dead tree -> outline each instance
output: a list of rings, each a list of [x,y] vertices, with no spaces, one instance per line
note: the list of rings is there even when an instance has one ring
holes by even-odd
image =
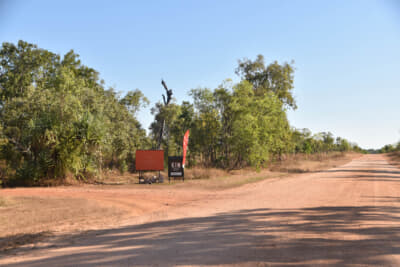
[[[164,94],[162,94],[163,100],[165,107],[169,104],[172,98],[172,89],[169,89],[163,79],[161,82],[166,92],[167,97],[166,98]],[[160,149],[162,140],[163,133],[165,125],[165,118],[162,118],[162,122],[160,130],[159,137],[157,143],[157,149]]]

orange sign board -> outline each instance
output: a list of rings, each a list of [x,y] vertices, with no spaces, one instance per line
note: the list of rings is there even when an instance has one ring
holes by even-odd
[[[136,153],[136,164],[135,166],[137,171],[163,171],[164,169],[164,151],[162,150],[137,150]]]

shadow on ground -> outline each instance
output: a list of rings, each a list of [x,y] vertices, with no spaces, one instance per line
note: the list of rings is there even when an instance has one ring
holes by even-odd
[[[276,210],[264,209],[242,210],[235,212],[218,214],[214,216],[171,220],[114,229],[88,232],[82,235],[63,237],[51,248],[67,246],[72,250],[65,255],[47,254],[48,248],[35,249],[36,255],[47,256],[43,259],[26,261],[19,264],[9,264],[9,266],[118,266],[154,265],[159,266],[182,265],[203,265],[244,264],[261,263],[267,265],[287,265],[306,266],[315,264],[343,266],[357,264],[390,265],[383,256],[390,255],[400,255],[400,208],[388,205],[375,207],[369,206],[318,207],[293,210]],[[382,200],[389,200],[383,196]]]

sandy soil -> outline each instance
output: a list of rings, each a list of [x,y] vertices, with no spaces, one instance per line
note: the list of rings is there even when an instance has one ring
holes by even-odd
[[[82,207],[82,211],[98,208],[111,218],[119,218],[119,222],[112,221],[104,222],[104,226],[113,225],[102,229],[56,235],[32,246],[23,247],[1,255],[0,265],[20,266],[189,266],[193,265],[284,266],[363,266],[367,265],[386,266],[400,266],[400,169],[388,164],[382,155],[366,155],[340,167],[316,173],[273,178],[226,190],[200,190],[175,187],[128,188],[110,191],[105,187],[99,197],[98,189],[84,188],[80,189],[70,188],[20,190],[16,189],[2,190],[2,194],[12,197],[24,195],[29,198],[36,194],[43,198],[54,198],[54,193],[59,201],[75,199],[73,194],[85,195],[85,199],[94,201],[95,206]],[[122,215],[111,216],[117,209]]]

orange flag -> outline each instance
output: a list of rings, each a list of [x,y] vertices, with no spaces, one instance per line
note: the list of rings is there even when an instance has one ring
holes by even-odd
[[[183,158],[182,165],[184,169],[185,166],[186,155],[187,149],[189,138],[189,130],[187,130],[184,136],[183,141]]]

